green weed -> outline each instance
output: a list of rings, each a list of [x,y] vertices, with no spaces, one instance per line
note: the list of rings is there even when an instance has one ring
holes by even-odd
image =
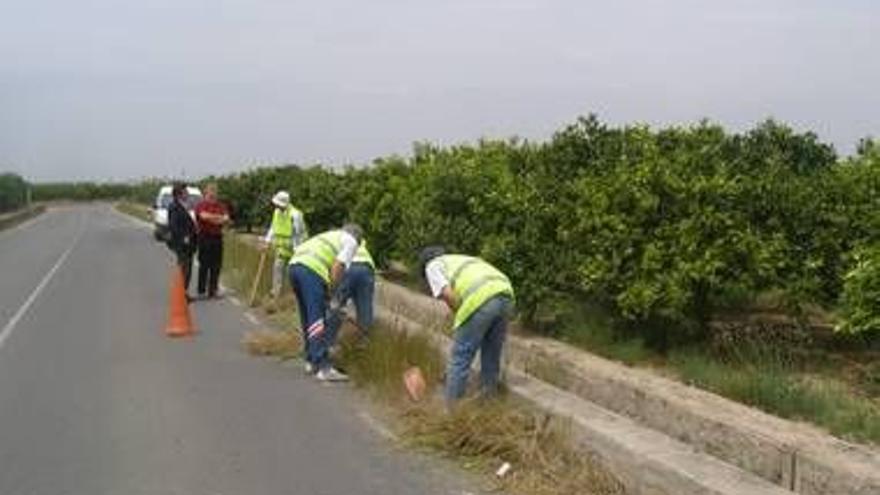
[[[827,429],[833,434],[850,439],[871,442],[880,442],[880,408],[875,401],[854,394],[852,390],[840,383],[829,379],[810,376],[795,372],[778,361],[757,355],[751,363],[728,364],[713,360],[698,352],[692,351],[679,351],[670,355],[669,364],[683,380],[721,395],[785,418],[809,421]]]

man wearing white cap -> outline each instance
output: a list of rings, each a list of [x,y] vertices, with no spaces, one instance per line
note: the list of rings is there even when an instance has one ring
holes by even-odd
[[[279,296],[284,278],[286,268],[295,248],[307,239],[307,230],[303,214],[300,210],[291,205],[289,192],[285,191],[278,191],[272,198],[271,202],[275,206],[271,225],[263,240],[266,246],[272,245],[274,252],[274,257],[271,292],[273,297]]]

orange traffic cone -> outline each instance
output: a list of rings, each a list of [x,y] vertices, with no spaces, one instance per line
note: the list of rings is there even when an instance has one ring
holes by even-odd
[[[172,279],[169,303],[169,314],[168,321],[165,332],[168,337],[181,337],[193,335],[194,331],[190,315],[182,271],[179,267],[175,267],[172,274]]]

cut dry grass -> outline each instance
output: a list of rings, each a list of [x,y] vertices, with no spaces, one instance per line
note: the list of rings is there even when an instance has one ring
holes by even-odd
[[[282,331],[260,330],[246,333],[241,343],[250,354],[260,356],[272,356],[277,357],[282,360],[291,359],[301,356],[302,342],[299,333],[294,331]]]
[[[376,328],[368,339],[360,339],[352,326],[344,325],[337,360],[342,368],[350,375],[355,385],[367,389],[377,398],[385,402],[396,402],[403,399],[403,376],[405,371],[414,365],[421,369],[426,381],[428,394],[432,393],[442,377],[444,369],[444,359],[427,337],[420,334],[407,334],[406,332]]]
[[[486,474],[493,473],[505,461],[513,466],[505,477],[491,477],[495,486],[509,493],[534,495],[611,494],[623,493],[621,485],[590,456],[578,449],[570,439],[570,429],[567,423],[536,412],[508,400],[466,403],[447,414],[439,395],[445,367],[444,356],[425,333],[408,333],[401,328],[374,328],[368,339],[362,339],[352,324],[346,322],[340,331],[339,345],[333,358],[350,376],[354,385],[368,392],[373,399],[385,405],[406,442],[418,448],[428,448],[465,461]],[[288,359],[301,356],[302,341],[298,330],[250,332],[243,340],[243,345],[250,354]],[[225,243],[230,253],[226,266],[230,286],[249,292],[260,254],[250,242],[230,236]],[[297,328],[299,324],[290,296],[272,302],[264,297],[261,306],[271,321],[282,328]],[[412,403],[406,393],[403,381],[404,372],[415,365],[420,368],[426,380],[426,397],[419,403]],[[260,295],[268,292],[268,278],[265,274],[260,284]]]
[[[428,448],[475,461],[477,465],[493,470],[508,462],[512,468],[506,476],[496,478],[499,488],[508,492],[535,495],[615,494],[624,493],[620,483],[599,466],[595,459],[574,448],[571,442],[570,424],[545,414],[538,414],[505,400],[468,402],[447,414],[428,406],[410,409],[405,416],[406,436],[414,446]]]
[[[442,382],[444,363],[442,355],[425,335],[377,328],[367,341],[358,340],[354,326],[344,325],[337,360],[351,377],[354,384],[387,406],[406,443],[414,447],[430,449],[462,460],[486,474],[493,473],[504,461],[512,465],[511,472],[502,478],[492,476],[493,487],[510,493],[536,495],[623,494],[622,486],[590,456],[577,449],[570,439],[570,424],[548,415],[536,413],[510,400],[466,402],[448,414],[439,397]],[[297,332],[260,331],[248,334],[242,342],[249,353],[262,356],[275,356],[285,360],[300,355],[301,341]],[[412,366],[418,366],[425,376],[427,388],[426,399],[419,403],[413,403],[407,398],[402,379],[404,372]]]

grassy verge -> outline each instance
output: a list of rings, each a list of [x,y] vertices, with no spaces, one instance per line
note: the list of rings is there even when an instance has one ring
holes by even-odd
[[[612,330],[608,319],[596,310],[588,308],[571,313],[564,311],[558,327],[562,329],[556,336],[562,340],[605,357],[631,365],[650,367],[680,380],[784,418],[808,421],[846,439],[869,443],[880,444],[880,359],[870,359],[863,363],[853,363],[845,357],[831,361],[842,365],[828,365],[831,355],[816,355],[809,366],[795,365],[770,353],[747,351],[731,362],[719,359],[704,349],[680,349],[665,355],[650,350],[641,339],[620,339]],[[224,282],[249,297],[261,255],[252,242],[228,235],[225,242]],[[281,329],[297,327],[295,316],[288,309],[294,306],[289,292],[277,302],[269,300],[268,293],[271,282],[271,257],[268,257],[257,285],[256,302]],[[298,335],[269,332],[252,342],[244,342],[251,352],[288,358],[297,356],[299,346]],[[370,374],[376,372],[376,364],[359,361],[375,359],[376,348],[347,364],[360,370],[352,374],[354,379],[376,384],[383,381]],[[565,385],[564,372],[537,360],[528,371],[539,378],[561,386]],[[405,352],[398,348],[409,344],[394,341],[392,337],[383,347],[393,356]],[[132,207],[120,202],[117,209],[136,216],[146,211],[139,205]],[[399,386],[399,376],[388,371],[383,374],[393,379],[384,385],[393,390]],[[404,368],[397,368],[394,373],[402,373]]]
[[[468,402],[447,414],[439,395],[444,367],[443,357],[425,335],[409,334],[398,329],[375,328],[366,343],[356,340],[353,326],[344,325],[335,359],[350,376],[355,386],[365,391],[388,412],[405,443],[411,447],[440,453],[458,460],[465,466],[487,475],[506,462],[512,465],[510,473],[502,477],[489,476],[494,488],[512,493],[536,495],[613,494],[623,493],[621,485],[590,456],[583,453],[570,441],[569,424],[530,409],[507,398],[492,402]],[[268,299],[268,265],[257,284],[258,303],[274,326],[291,330],[254,332],[245,337],[243,345],[251,354],[286,359],[298,357],[302,350],[295,311],[289,292],[277,302]],[[251,243],[230,236],[227,240],[226,283],[240,291],[250,291],[257,272],[260,255]],[[406,395],[402,379],[404,371],[418,365],[426,378],[426,398],[418,403],[412,402]]]
[[[513,467],[505,477],[491,476],[492,488],[512,493],[533,495],[620,494],[623,490],[619,482],[590,456],[581,451],[571,442],[570,425],[565,421],[535,411],[509,398],[493,401],[471,400],[447,414],[438,394],[442,386],[443,358],[425,336],[377,328],[365,345],[354,345],[353,329],[344,329],[337,360],[351,377],[354,384],[384,406],[405,443],[414,448],[436,452],[457,460],[464,466],[488,476],[506,462]],[[301,341],[296,331],[261,331],[245,336],[244,345],[251,354],[289,359],[300,355]],[[419,403],[410,402],[404,391],[402,375],[410,366],[418,366],[424,373],[427,383],[427,398]]]
[[[115,204],[114,206],[118,211],[148,222],[152,222],[149,206],[143,204],[126,201],[122,201]]]
[[[45,207],[42,205],[37,205],[14,212],[0,215],[0,231],[10,228],[38,215],[45,211]]]
[[[826,429],[833,434],[848,440],[880,445],[880,362],[863,357],[863,363],[853,362],[853,355],[837,354],[818,348],[798,349],[761,342],[736,342],[723,352],[708,346],[675,349],[664,354],[649,349],[642,340],[621,338],[613,332],[608,321],[594,314],[563,320],[558,337],[574,345],[603,356],[631,365],[649,367],[661,373],[728,398],[784,418],[809,422]],[[535,374],[553,383],[559,372],[536,365]]]
[[[670,355],[669,364],[682,380],[724,396],[786,418],[808,421],[828,429],[832,434],[849,439],[871,443],[880,443],[880,406],[877,401],[865,396],[861,396],[844,383],[836,379],[805,371],[796,370],[767,358],[756,358],[752,362],[731,364],[712,360],[703,353],[691,350],[676,351]]]

